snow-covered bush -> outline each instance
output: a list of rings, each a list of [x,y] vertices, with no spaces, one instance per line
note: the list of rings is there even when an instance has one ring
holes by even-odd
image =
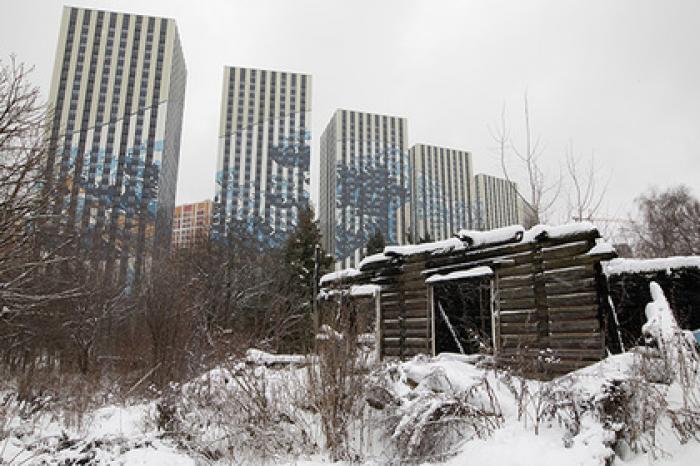
[[[305,398],[305,371],[299,368],[271,369],[267,367],[248,365],[241,361],[232,361],[224,366],[220,366],[183,385],[172,385],[164,392],[151,415],[153,424],[159,428],[165,436],[173,438],[196,455],[212,460],[235,462],[245,462],[255,458],[259,460],[273,461],[277,458],[290,456],[294,457],[316,451],[315,435],[309,424],[309,415],[302,410]]]

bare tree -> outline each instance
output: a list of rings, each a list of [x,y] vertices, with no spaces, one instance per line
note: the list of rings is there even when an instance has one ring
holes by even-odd
[[[44,187],[44,174],[47,146],[44,133],[47,116],[46,106],[40,101],[39,89],[28,80],[32,70],[12,57],[9,62],[0,61],[0,312],[4,313],[19,309],[37,306],[51,299],[66,297],[72,295],[74,290],[53,290],[49,294],[44,282],[39,278],[50,264],[63,260],[56,255],[56,249],[41,248],[39,231],[46,218],[45,214],[50,195]]]
[[[700,201],[693,196],[688,186],[680,185],[659,192],[655,187],[635,199],[639,212],[639,219],[633,223],[631,228],[636,253],[641,257],[659,257],[681,255],[700,255]]]
[[[567,192],[568,218],[578,221],[589,220],[594,221],[606,196],[610,178],[601,185],[601,168],[597,165],[593,153],[588,160],[580,155],[576,155],[572,139],[566,147],[566,163],[569,186]]]
[[[512,167],[510,161],[512,155],[520,169],[524,170],[526,179],[526,200],[531,206],[535,222],[540,223],[546,221],[557,200],[562,187],[562,176],[550,179],[545,174],[541,159],[543,152],[542,142],[539,136],[533,137],[528,97],[527,93],[524,93],[524,141],[520,147],[513,142],[507,123],[505,104],[502,108],[500,120],[495,128],[490,128],[491,136],[497,144],[496,150],[499,157],[504,176],[508,181],[512,181]]]

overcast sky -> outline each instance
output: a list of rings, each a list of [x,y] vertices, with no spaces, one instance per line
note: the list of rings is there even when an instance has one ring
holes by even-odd
[[[516,144],[522,134],[522,96],[528,91],[533,129],[545,144],[544,159],[548,169],[555,173],[563,162],[565,145],[572,139],[579,154],[595,154],[604,171],[601,178],[612,176],[605,216],[626,216],[632,209],[634,197],[654,184],[661,188],[683,182],[700,195],[700,0],[511,1],[305,0],[272,1],[76,0],[72,5],[175,18],[180,31],[188,72],[177,197],[178,203],[213,198],[221,85],[224,64],[309,73],[313,76],[312,131],[312,200],[317,198],[318,140],[336,107],[407,116],[409,144],[423,142],[472,151],[476,171],[501,175],[488,127],[496,122],[505,103]],[[0,0],[0,57],[16,53],[21,60],[36,65],[35,81],[48,93],[63,2],[50,0]]]

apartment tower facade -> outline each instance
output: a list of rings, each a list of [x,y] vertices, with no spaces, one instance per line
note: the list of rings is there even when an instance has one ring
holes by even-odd
[[[209,238],[213,208],[213,203],[210,199],[201,202],[185,204],[176,206],[174,214],[173,225],[172,245],[173,249],[185,248],[192,246],[198,242]]]
[[[319,215],[324,251],[334,255],[337,268],[355,266],[361,259],[366,242],[376,229],[381,230],[387,244],[404,244],[409,222],[408,201],[409,166],[407,148],[407,120],[401,117],[339,109],[334,114],[321,136]]]
[[[213,229],[216,236],[223,237],[239,227],[272,246],[281,244],[296,224],[299,210],[308,206],[310,197],[311,76],[306,74],[226,66],[224,71],[219,132],[219,143],[216,180],[216,196]]]
[[[176,23],[171,19],[70,7],[64,7],[49,99],[52,110],[49,154],[47,162],[47,185],[56,195],[51,207],[60,233],[77,234],[80,249],[99,261],[106,271],[125,281],[138,280],[153,258],[170,247],[186,80],[187,73]]]
[[[415,144],[409,151],[411,171],[410,190],[410,227],[411,239],[415,242],[428,239],[435,240],[447,239],[463,228],[472,229],[473,188],[472,159],[470,152],[423,144]]]
[[[521,204],[521,198],[518,192],[516,183],[502,178],[484,174],[478,174],[474,177],[475,195],[475,219],[474,228],[480,230],[488,230],[505,226],[521,224],[522,220],[521,215],[523,210]]]

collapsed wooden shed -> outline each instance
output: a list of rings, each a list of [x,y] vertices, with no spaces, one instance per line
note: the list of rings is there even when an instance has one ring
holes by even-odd
[[[538,226],[526,232],[520,225],[485,232],[461,231],[455,238],[427,244],[386,247],[383,253],[364,258],[359,267],[323,276],[324,292],[343,290],[363,283],[380,286],[375,298],[377,344],[380,357],[410,357],[420,353],[434,355],[440,352],[491,352],[502,365],[514,365],[541,376],[552,376],[585,366],[604,357],[606,325],[610,312],[606,281],[600,262],[616,257],[610,245],[599,243],[600,236],[596,228],[587,222],[556,227]]]
[[[609,290],[614,311],[614,318],[609,322],[607,339],[610,351],[616,353],[642,343],[641,327],[646,321],[645,306],[651,299],[649,284],[653,280],[660,285],[681,328],[692,330],[700,329],[700,257],[696,256],[649,259],[616,259],[604,264],[604,271],[608,277]]]

